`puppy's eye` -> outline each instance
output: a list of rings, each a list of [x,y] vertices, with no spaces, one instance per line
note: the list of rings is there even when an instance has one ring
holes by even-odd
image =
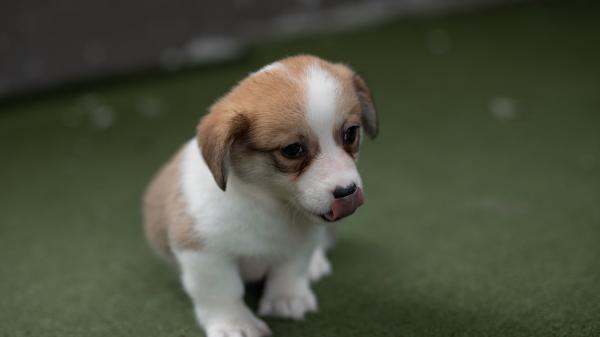
[[[289,159],[297,159],[303,157],[305,153],[305,150],[303,145],[299,143],[295,143],[282,147],[281,152],[283,156]]]
[[[357,139],[359,128],[359,126],[352,126],[350,127],[344,131],[343,138],[343,143],[346,145],[352,145],[355,141]]]

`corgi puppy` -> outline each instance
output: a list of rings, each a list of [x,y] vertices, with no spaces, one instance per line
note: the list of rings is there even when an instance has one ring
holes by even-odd
[[[303,55],[283,59],[252,73],[213,105],[207,115],[199,123],[195,137],[185,144],[162,169],[148,187],[144,200],[145,232],[150,245],[161,257],[177,266],[183,287],[193,302],[196,317],[208,337],[255,337],[271,335],[269,327],[244,304],[244,282],[265,279],[264,293],[257,312],[261,316],[302,320],[307,313],[318,311],[317,301],[309,284],[332,271],[325,252],[330,242],[331,224],[351,214],[363,203],[363,184],[356,165],[363,133],[374,139],[378,132],[378,120],[371,93],[362,78],[345,65],[329,62],[313,56]]]

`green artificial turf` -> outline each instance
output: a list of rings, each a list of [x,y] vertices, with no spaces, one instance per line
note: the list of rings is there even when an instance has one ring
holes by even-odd
[[[600,337],[600,6],[589,2],[550,2],[442,17],[414,18],[359,31],[258,45],[242,62],[170,75],[128,79],[11,102],[0,106],[0,336],[124,336],[202,336],[176,275],[149,252],[141,232],[140,195],[155,170],[193,133],[196,122],[209,104],[247,73],[280,57],[306,52],[351,64],[365,76],[376,97],[381,119],[380,138],[364,142],[360,165],[366,187],[366,206],[339,225],[339,242],[331,256],[335,273],[315,286],[321,310],[303,323],[267,320],[277,337],[312,336],[535,336]]]

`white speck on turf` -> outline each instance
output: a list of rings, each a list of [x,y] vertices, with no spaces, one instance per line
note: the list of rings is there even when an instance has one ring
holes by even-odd
[[[90,116],[90,121],[93,128],[100,129],[106,129],[110,127],[114,124],[116,118],[116,114],[113,108],[107,105],[103,105],[97,107],[92,110]]]
[[[107,129],[114,125],[116,118],[116,112],[113,107],[106,103],[98,96],[89,92],[83,96],[81,100],[81,108],[85,115],[87,115],[89,123],[92,128],[102,130]]]
[[[518,114],[518,104],[517,100],[509,97],[503,96],[495,96],[490,100],[489,107],[491,113],[494,118],[500,121],[508,121],[512,120],[516,118]]]

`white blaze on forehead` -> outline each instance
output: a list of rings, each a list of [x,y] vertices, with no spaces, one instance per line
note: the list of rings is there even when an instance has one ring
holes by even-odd
[[[321,147],[329,148],[330,145],[335,146],[335,142],[332,136],[332,134],[336,120],[336,107],[337,99],[340,89],[340,85],[337,80],[323,69],[317,65],[311,65],[307,71],[306,86],[306,115],[307,121],[312,130],[317,134]]]
[[[336,142],[334,138],[334,130],[337,124],[341,122],[343,115],[338,112],[338,100],[341,94],[342,84],[331,74],[316,64],[312,64],[307,70],[304,84],[305,88],[305,110],[307,124],[316,135],[318,139],[320,151],[318,156],[314,159],[298,181],[298,188],[301,194],[299,199],[303,206],[316,214],[323,214],[329,211],[333,197],[332,193],[337,186],[345,187],[353,183],[362,188],[362,183],[353,160]]]

